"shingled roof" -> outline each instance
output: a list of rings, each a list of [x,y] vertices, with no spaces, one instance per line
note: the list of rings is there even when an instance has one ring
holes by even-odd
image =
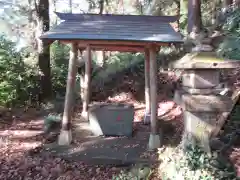
[[[63,20],[61,23],[49,31],[45,33],[40,37],[41,39],[58,40],[98,40],[109,41],[113,40],[122,41],[152,42],[162,42],[167,43],[182,42],[182,39],[180,33],[176,32],[169,23],[177,20],[177,17],[173,16],[155,16],[121,15],[109,15],[87,14],[56,13],[61,20]]]

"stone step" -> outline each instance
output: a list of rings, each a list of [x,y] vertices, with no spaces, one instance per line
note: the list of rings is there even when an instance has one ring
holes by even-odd
[[[179,98],[178,102],[184,110],[190,111],[193,112],[226,112],[231,111],[232,103],[233,103],[231,97],[224,96],[218,95],[199,95],[183,94],[181,98]]]
[[[177,93],[186,94],[192,94],[199,95],[197,94],[206,95],[218,95],[222,93],[225,89],[226,88],[221,88],[219,85],[219,87],[208,89],[202,89],[192,88],[186,87],[182,87],[177,90],[174,90],[179,92]]]
[[[233,93],[233,90],[228,88],[220,88],[204,89],[199,89],[184,87],[182,87],[174,91],[174,100],[173,100],[176,104],[180,105],[182,104],[182,100],[181,99],[183,94],[196,95],[214,95],[221,96],[219,95],[231,97]]]
[[[188,70],[190,71],[185,71],[185,72],[182,76],[182,85],[186,87],[203,89],[212,88],[213,88],[219,85],[220,81],[220,75],[219,71],[213,70]]]

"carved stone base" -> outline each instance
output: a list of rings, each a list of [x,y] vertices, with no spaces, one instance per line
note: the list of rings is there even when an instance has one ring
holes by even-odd
[[[186,111],[185,110],[184,115],[185,130],[183,138],[183,143],[184,147],[186,147],[190,144],[192,145],[196,145],[196,144],[201,147],[202,147],[205,152],[210,153],[210,147],[209,143],[210,139],[210,135],[213,129],[216,115],[215,117],[214,113],[206,113],[208,112],[202,113],[194,113]]]
[[[58,140],[58,144],[61,145],[70,145],[72,141],[72,134],[71,130],[61,130]]]
[[[207,134],[200,139],[197,137],[192,133],[190,133],[186,131],[183,136],[182,143],[184,152],[188,151],[187,150],[187,147],[190,146],[194,146],[198,145],[199,148],[200,146],[203,150],[204,151],[209,154],[211,153],[210,142],[210,140],[208,136],[207,135]]]

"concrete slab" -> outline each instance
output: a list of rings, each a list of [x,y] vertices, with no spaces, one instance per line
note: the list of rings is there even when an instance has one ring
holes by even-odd
[[[148,159],[139,158],[147,151],[148,140],[149,136],[149,132],[144,132],[138,131],[134,136],[130,138],[126,137],[100,137],[92,136],[91,133],[80,134],[80,129],[76,130],[75,128],[73,135],[73,139],[78,140],[72,144],[68,146],[60,146],[56,143],[45,145],[43,149],[42,153],[47,152],[52,154],[52,155],[61,157],[67,160],[74,161],[84,161],[84,162],[97,165],[97,164],[102,165],[122,165],[126,163],[133,163],[136,161],[146,162],[150,160]],[[85,128],[86,132],[88,127],[85,123],[85,126],[80,126]]]

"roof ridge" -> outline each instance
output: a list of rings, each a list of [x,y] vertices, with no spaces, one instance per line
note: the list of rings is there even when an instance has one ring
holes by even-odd
[[[168,23],[177,21],[180,18],[177,16],[160,16],[142,15],[133,15],[115,14],[102,14],[102,15],[91,13],[69,13],[53,12],[62,20],[68,21],[72,20],[76,20],[80,21],[85,20],[106,20],[129,21],[157,21],[168,22]]]

